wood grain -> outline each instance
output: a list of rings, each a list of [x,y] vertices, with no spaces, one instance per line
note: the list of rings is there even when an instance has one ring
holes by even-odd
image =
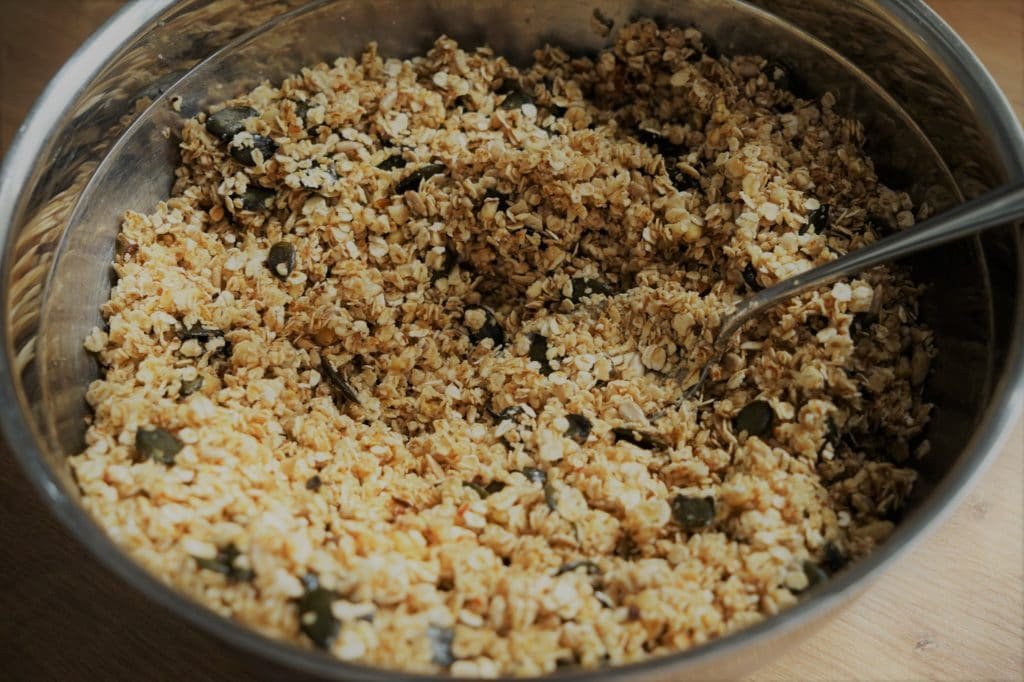
[[[958,509],[931,535],[882,578],[863,597],[810,638],[748,678],[753,681],[808,679],[1022,679],[1024,675],[1024,550],[1021,523],[1024,513],[1024,420]],[[298,679],[277,668],[234,652],[127,588],[89,556],[50,516],[11,458],[0,446],[0,680],[168,679]],[[0,0],[0,150],[5,149],[23,116],[49,78],[82,41],[121,4],[121,0]],[[1024,0],[934,0],[930,4],[968,41],[991,71],[1020,116],[1024,114]]]

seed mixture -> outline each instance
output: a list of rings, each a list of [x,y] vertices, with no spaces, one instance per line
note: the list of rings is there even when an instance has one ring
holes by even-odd
[[[862,126],[835,113],[833,95],[807,99],[787,66],[754,56],[719,57],[694,28],[660,28],[646,20],[623,27],[612,47],[589,59],[547,46],[522,70],[484,48],[466,52],[442,36],[425,56],[405,61],[381,58],[371,44],[361,56],[315,66],[200,114],[184,124],[174,193],[149,215],[128,212],[118,239],[117,282],[103,311],[108,324],[85,341],[105,371],[86,393],[94,412],[84,452],[70,461],[87,506],[119,544],[156,575],[217,612],[271,636],[371,665],[474,676],[536,675],[567,665],[616,665],[685,649],[750,625],[796,603],[799,595],[886,539],[914,485],[913,461],[929,449],[920,434],[930,412],[919,391],[933,353],[930,332],[915,320],[920,289],[901,270],[887,266],[787,302],[746,327],[695,398],[676,403],[705,360],[724,314],[752,292],[862,246],[916,220],[910,199],[881,185],[864,151]]]

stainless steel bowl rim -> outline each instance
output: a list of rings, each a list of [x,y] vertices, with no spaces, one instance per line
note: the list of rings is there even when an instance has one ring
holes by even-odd
[[[901,524],[881,548],[815,590],[794,607],[739,632],[683,652],[643,662],[599,670],[564,670],[547,676],[551,679],[606,679],[652,672],[692,657],[721,660],[759,639],[770,630],[776,634],[792,631],[865,588],[882,571],[949,514],[1008,437],[1024,405],[1024,343],[1014,344],[985,416],[956,466],[947,474],[928,502],[909,520]],[[55,515],[97,559],[132,586],[194,624],[248,651],[302,671],[326,676],[371,679],[437,679],[340,662],[336,658],[268,638],[216,614],[160,582],[125,555],[84,511],[61,491],[45,464],[26,418],[12,376],[13,360],[6,351],[0,354],[0,425],[7,445]],[[23,187],[27,184],[32,164],[69,103],[117,52],[127,39],[175,4],[175,0],[151,0],[127,4],[78,49],[43,91],[20,128],[0,168],[0,242],[7,244]],[[997,142],[1002,165],[1009,177],[1024,177],[1024,133],[1007,100],[979,60],[951,28],[920,0],[878,0],[879,5],[896,17],[941,58],[977,106],[976,113]],[[1018,272],[1018,301],[1013,338],[1024,340],[1024,271]],[[8,320],[2,319],[0,329],[5,338],[9,332]],[[5,277],[0,283],[0,295],[7,296]],[[1024,258],[1018,235],[1018,258]]]

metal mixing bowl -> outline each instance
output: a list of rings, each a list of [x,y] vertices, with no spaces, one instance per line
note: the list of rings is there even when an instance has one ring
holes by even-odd
[[[127,582],[195,624],[239,646],[291,668],[332,677],[406,678],[410,676],[350,665],[264,637],[218,616],[158,582],[118,549],[82,508],[64,459],[81,448],[86,408],[82,393],[98,369],[81,346],[110,288],[110,270],[120,213],[129,208],[146,212],[170,190],[176,145],[163,134],[181,123],[164,98],[182,96],[182,115],[192,115],[214,101],[242,93],[263,79],[276,80],[303,64],[355,52],[374,39],[384,55],[407,56],[422,50],[441,32],[467,45],[487,44],[518,61],[545,40],[592,52],[608,42],[592,29],[595,8],[620,25],[637,14],[700,27],[724,53],[750,52],[783,59],[793,67],[806,94],[836,91],[842,109],[867,123],[869,148],[886,183],[940,208],[1024,174],[1024,136],[1006,101],[968,48],[924,4],[910,0],[577,0],[503,0],[325,0],[308,4],[297,0],[149,0],[128,5],[82,47],[50,84],[25,122],[3,165],[0,188],[0,233],[4,239],[0,294],[3,352],[0,356],[0,419],[10,447],[57,516],[101,560]],[[890,540],[875,552],[809,593],[795,608],[731,636],[670,657],[599,672],[560,671],[557,677],[725,677],[752,668],[865,587],[897,555],[948,511],[1004,437],[1024,398],[1024,257],[1019,227],[1010,226],[913,260],[914,276],[929,284],[921,315],[936,332],[939,353],[926,390],[936,407],[929,434],[932,444],[913,503]]]

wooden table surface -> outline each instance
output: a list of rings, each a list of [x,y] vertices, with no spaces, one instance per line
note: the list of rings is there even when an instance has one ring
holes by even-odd
[[[749,680],[839,679],[1024,679],[1024,552],[1021,521],[1024,516],[1024,423],[1022,419],[1000,454],[957,510],[855,603],[816,634],[750,676]],[[0,680],[75,679],[283,679],[286,673],[228,650],[226,646],[193,629],[126,587],[100,566],[49,515],[7,452],[0,446]],[[118,0],[0,0],[0,149],[5,149],[29,106],[49,78],[79,44],[122,3]],[[1003,88],[1019,115],[1024,116],[1024,0],[932,0],[930,4],[967,40]]]

